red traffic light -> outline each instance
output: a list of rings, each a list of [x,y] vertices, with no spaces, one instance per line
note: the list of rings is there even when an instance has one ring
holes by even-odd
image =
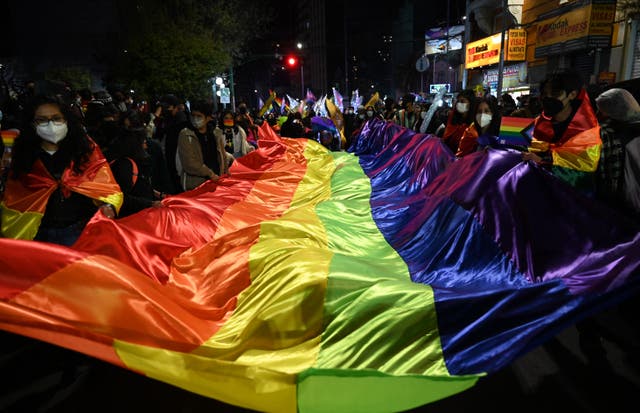
[[[288,67],[292,68],[297,66],[298,62],[298,58],[295,56],[288,56],[286,59],[286,63]]]

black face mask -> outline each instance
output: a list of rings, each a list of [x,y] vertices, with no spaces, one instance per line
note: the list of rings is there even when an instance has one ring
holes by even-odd
[[[563,110],[565,106],[561,100],[551,97],[544,97],[542,100],[542,104],[544,115],[547,117],[553,117]]]

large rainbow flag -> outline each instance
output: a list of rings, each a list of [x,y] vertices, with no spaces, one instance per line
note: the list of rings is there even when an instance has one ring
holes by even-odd
[[[586,316],[615,304],[637,292],[640,285],[640,236],[637,227],[533,164],[523,162],[516,151],[488,149],[457,160],[437,137],[416,133],[382,121],[370,121],[348,152],[330,152],[312,140],[279,138],[263,123],[259,149],[235,161],[230,175],[163,201],[165,208],[154,208],[114,221],[96,215],[73,248],[29,241],[0,239],[0,329],[59,345],[196,393],[249,409],[278,412],[365,412],[406,410],[460,393]]]

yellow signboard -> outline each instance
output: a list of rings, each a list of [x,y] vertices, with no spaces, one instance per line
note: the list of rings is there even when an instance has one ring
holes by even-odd
[[[616,4],[593,4],[591,7],[591,15],[589,31],[589,35],[611,35],[613,29],[612,22],[614,21]]]
[[[580,38],[588,35],[589,29],[589,18],[591,5],[587,5],[589,6],[577,8],[567,13],[548,19],[542,21],[538,24],[537,33],[537,38],[536,47],[539,47]]]
[[[502,35],[499,33],[486,38],[467,44],[466,51],[465,67],[468,69],[486,65],[498,63],[500,54],[501,42]]]
[[[615,13],[615,0],[606,1],[601,0],[594,4],[582,2],[571,3],[558,9],[553,16],[540,21],[535,32],[535,57],[538,58],[572,52],[588,48],[610,47]]]
[[[526,35],[526,29],[512,29],[508,31],[507,52],[505,58],[506,61],[521,61],[526,59],[526,44],[527,40]]]
[[[498,63],[500,59],[500,55],[502,36],[501,32],[491,36],[468,44],[466,48],[465,67],[469,69]],[[510,29],[505,35],[506,52],[505,57],[505,61],[517,61],[526,59],[526,31],[523,29]]]

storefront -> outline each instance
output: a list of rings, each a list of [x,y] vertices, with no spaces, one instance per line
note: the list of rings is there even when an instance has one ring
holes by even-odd
[[[572,67],[581,72],[586,83],[596,83],[600,73],[608,71],[612,31],[616,5],[615,0],[580,0],[569,3],[538,16],[538,23],[529,32],[530,38],[529,45],[535,47],[534,55],[535,59],[546,58],[545,70],[530,70],[530,82],[540,82],[551,68],[561,68]]]
[[[530,87],[527,80],[527,62],[520,62],[515,64],[505,64],[503,68],[502,93],[508,93],[512,95],[512,97],[516,98],[523,94],[526,95],[530,93]],[[489,87],[492,92],[496,92],[499,79],[499,75],[498,68],[490,68],[482,71],[483,85]]]

